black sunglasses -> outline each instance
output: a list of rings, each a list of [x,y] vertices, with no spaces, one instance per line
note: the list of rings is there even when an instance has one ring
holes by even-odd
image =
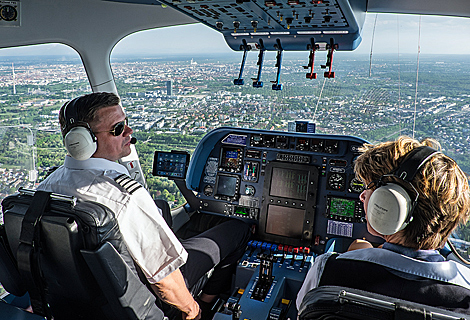
[[[112,130],[108,131],[94,132],[97,133],[107,132],[111,133],[114,136],[120,136],[123,132],[125,128],[126,125],[128,125],[128,119],[126,116],[125,120],[122,121],[115,124]]]

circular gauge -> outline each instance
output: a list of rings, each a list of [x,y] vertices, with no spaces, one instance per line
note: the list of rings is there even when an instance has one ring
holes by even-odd
[[[251,196],[253,196],[255,193],[255,188],[253,186],[249,185],[248,184],[245,188],[245,194]]]
[[[350,180],[349,185],[349,191],[352,192],[357,193],[361,193],[364,189],[364,184],[362,181],[355,177],[354,177]]]
[[[204,188],[203,193],[204,191],[204,195],[209,196],[211,196],[213,193],[213,186],[211,185],[206,185]]]
[[[0,16],[3,20],[7,21],[11,21],[16,20],[18,13],[15,7],[14,7],[10,5],[5,5],[0,8]]]
[[[332,190],[340,191],[345,189],[346,184],[346,180],[344,174],[338,173],[331,173],[328,178],[328,187]]]

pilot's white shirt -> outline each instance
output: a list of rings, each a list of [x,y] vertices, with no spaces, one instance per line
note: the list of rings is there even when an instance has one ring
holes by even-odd
[[[158,282],[184,264],[187,259],[187,253],[161,215],[161,211],[155,204],[149,193],[137,182],[128,178],[128,172],[125,167],[115,162],[100,158],[92,158],[82,161],[76,160],[67,155],[64,164],[56,170],[45,180],[39,185],[38,189],[77,197],[79,199],[93,201],[103,204],[113,211],[117,220],[121,233],[131,255],[138,264],[151,284]],[[116,180],[124,179],[126,183],[119,184]]]

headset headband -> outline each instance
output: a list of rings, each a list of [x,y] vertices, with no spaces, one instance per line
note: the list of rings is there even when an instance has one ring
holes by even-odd
[[[440,152],[428,146],[421,146],[416,148],[410,152],[402,162],[398,168],[393,174],[395,176],[403,180],[411,183],[411,182],[419,171],[420,168],[433,156],[440,153]]]
[[[86,123],[78,120],[78,111],[76,107],[76,103],[80,96],[69,101],[65,106],[63,110],[63,115],[65,124],[63,128],[62,129],[62,134],[65,136],[70,130],[72,128],[78,124],[81,123]]]

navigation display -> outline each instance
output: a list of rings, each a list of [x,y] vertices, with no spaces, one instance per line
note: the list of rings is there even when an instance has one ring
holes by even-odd
[[[160,176],[174,178],[185,178],[186,174],[187,167],[189,163],[189,154],[182,152],[177,153],[175,152],[166,152],[156,151],[154,155],[153,174],[155,176]]]
[[[239,180],[238,182],[238,177],[234,176],[224,175],[218,175],[218,179],[217,183],[216,194],[218,196],[229,197],[233,197],[237,194],[238,190]]]
[[[266,224],[266,233],[282,236],[298,238],[302,238],[303,227],[303,223],[305,216],[305,210],[301,209],[280,206],[274,205],[269,205],[268,208]]]
[[[243,154],[243,149],[239,148],[222,148],[221,155],[221,160],[220,167],[224,170],[230,171],[233,172],[240,172],[241,168],[241,161]]]
[[[308,188],[309,171],[280,168],[274,167],[272,172],[270,188],[270,196],[274,196],[292,199],[301,200],[306,200]]]
[[[332,197],[330,198],[329,199],[329,214],[334,215],[348,217],[354,217],[355,209],[355,200],[340,198]]]

